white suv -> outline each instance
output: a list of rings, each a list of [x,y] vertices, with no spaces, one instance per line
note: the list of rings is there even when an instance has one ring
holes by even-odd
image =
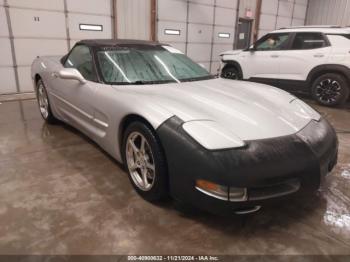
[[[324,27],[320,26],[284,28],[271,32],[260,39],[248,49],[229,51],[221,54],[223,63],[222,66],[221,77],[232,79],[241,79],[273,85],[291,92],[300,92],[312,95],[315,100],[321,104],[328,106],[334,106],[342,104],[349,98],[350,78],[350,28],[344,28],[333,26]]]

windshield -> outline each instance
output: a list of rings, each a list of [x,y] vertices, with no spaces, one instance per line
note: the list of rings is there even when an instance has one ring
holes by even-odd
[[[212,78],[208,71],[201,66],[190,59],[179,51],[169,46],[130,46],[120,47],[113,48],[105,48],[97,51],[97,56],[102,76],[105,82],[111,84],[148,84],[192,81],[208,79]]]

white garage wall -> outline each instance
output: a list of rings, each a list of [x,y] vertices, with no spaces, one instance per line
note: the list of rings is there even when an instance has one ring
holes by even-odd
[[[306,24],[311,25],[331,25],[350,26],[350,0],[309,0],[309,7],[307,16],[307,20]]]
[[[0,4],[0,57],[1,55],[0,64],[0,76],[2,83],[0,91],[3,93],[12,93],[16,91],[15,71],[13,65],[13,61],[11,49],[11,42],[9,37],[9,33],[7,21],[6,14],[3,1],[1,1]]]
[[[105,39],[112,38],[113,34],[113,16],[112,7],[113,5],[112,0],[63,0],[66,4],[66,10],[68,15],[67,19],[68,29],[68,33],[70,40],[70,48],[78,41],[84,39]],[[79,29],[79,24],[94,24],[103,26],[103,32],[89,31],[83,31]]]
[[[308,0],[262,0],[260,22],[258,34],[259,38],[271,31],[277,29],[284,27],[297,26],[305,25],[305,20],[308,2]]]
[[[168,43],[185,53],[195,61],[202,64],[213,73],[216,73],[220,59],[219,54],[224,51],[232,49],[234,44],[237,6],[237,0],[232,0],[157,0],[157,35],[160,42]],[[165,29],[180,30],[180,35],[169,35],[165,33]],[[230,38],[219,38],[218,33],[228,33]]]
[[[33,88],[30,76],[30,67],[33,60],[36,56],[49,55],[64,55],[78,40],[89,38],[112,38],[112,0],[0,0],[0,54],[2,58],[0,61],[0,77],[2,80],[2,85],[0,85],[0,94],[18,93],[25,92],[32,92]],[[78,28],[80,23],[87,24],[97,24],[103,26],[103,32],[82,31]]]

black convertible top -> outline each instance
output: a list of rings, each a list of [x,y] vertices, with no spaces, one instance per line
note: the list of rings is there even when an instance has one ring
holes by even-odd
[[[140,48],[144,48],[148,46],[150,47],[167,46],[169,45],[167,44],[166,44],[154,41],[137,40],[129,39],[86,39],[78,42],[75,44],[77,45],[81,44],[89,47],[104,48],[121,46],[139,46]],[[62,64],[64,64],[69,54],[69,52],[67,55],[63,56],[60,60]]]
[[[155,46],[168,45],[153,41],[138,40],[126,39],[90,39],[88,40],[82,40],[77,43],[78,44],[83,44],[87,46],[94,47],[109,47],[121,45],[139,45],[146,46],[144,45],[151,46]]]

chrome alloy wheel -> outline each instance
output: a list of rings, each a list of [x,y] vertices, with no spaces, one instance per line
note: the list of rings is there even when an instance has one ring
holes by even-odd
[[[135,184],[138,188],[144,191],[149,191],[152,187],[155,181],[155,165],[152,151],[145,137],[141,133],[137,132],[133,132],[127,137],[126,150],[126,158],[128,169],[130,173],[131,177]]]
[[[49,103],[48,98],[44,85],[41,83],[39,83],[38,88],[38,101],[41,114],[45,120],[46,118],[47,120],[49,113]]]
[[[338,81],[334,80],[333,80],[329,78],[329,79],[322,80],[316,87],[316,95],[319,99],[321,101],[328,104],[328,103],[332,103],[336,101],[341,95],[341,86]]]

